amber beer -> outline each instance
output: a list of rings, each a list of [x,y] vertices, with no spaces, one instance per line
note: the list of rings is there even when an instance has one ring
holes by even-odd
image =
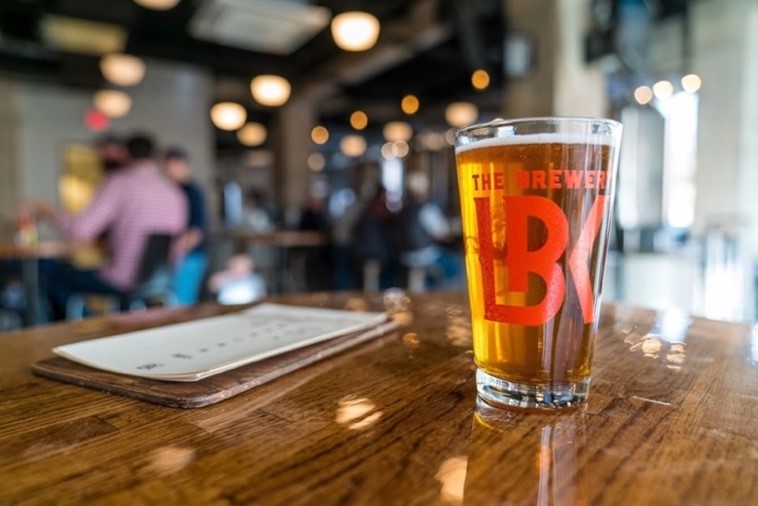
[[[609,120],[552,118],[498,122],[466,128],[457,134],[456,151],[467,270],[479,396],[491,404],[530,409],[553,409],[581,405],[588,392],[610,219],[621,125]]]

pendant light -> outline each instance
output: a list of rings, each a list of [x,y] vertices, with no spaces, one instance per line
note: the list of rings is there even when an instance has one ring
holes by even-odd
[[[344,50],[354,52],[366,51],[375,45],[380,31],[380,24],[378,19],[374,16],[366,12],[354,11],[342,13],[334,17],[331,24],[331,30],[333,38],[338,47]]]

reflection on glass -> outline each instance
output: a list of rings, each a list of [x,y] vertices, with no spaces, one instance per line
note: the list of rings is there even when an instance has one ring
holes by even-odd
[[[410,310],[410,299],[405,291],[398,289],[388,289],[383,296],[383,302],[385,310],[393,320],[401,326],[407,326],[411,324],[413,320],[413,314]]]
[[[173,446],[165,446],[157,449],[149,454],[146,469],[149,473],[164,476],[177,472],[184,468],[194,460],[196,453],[195,449]]]
[[[383,300],[385,308],[388,312],[392,312],[408,310],[410,307],[410,299],[405,291],[398,289],[388,289],[383,296]]]
[[[686,312],[676,309],[670,309],[658,313],[648,332],[644,334],[632,331],[628,332],[624,340],[629,346],[629,351],[642,353],[645,358],[658,359],[662,357],[666,367],[674,371],[680,371],[686,360],[686,334],[692,320]]]
[[[441,483],[440,498],[441,503],[451,505],[457,505],[462,504],[464,491],[464,485],[466,477],[467,467],[467,457],[457,456],[446,459],[441,465],[434,478]]]
[[[582,412],[557,416],[539,416],[498,410],[478,401],[474,417],[470,453],[467,466],[464,490],[465,504],[535,504],[540,506],[555,505],[571,505],[587,503],[585,477],[580,471],[578,463],[585,444],[585,426]],[[519,441],[516,445],[502,443],[506,439],[505,432],[509,441]]]
[[[345,304],[345,309],[355,311],[368,311],[368,305],[366,301],[363,297],[359,297],[355,296],[357,297],[352,297],[347,300]]]
[[[684,343],[686,339],[686,332],[693,319],[683,310],[673,308],[662,312],[658,313],[655,321],[650,331],[650,335],[655,335],[670,343]]]
[[[413,332],[407,332],[402,337],[402,341],[405,346],[409,348],[414,349],[419,347],[421,341],[417,333]]]
[[[358,398],[354,396],[348,396],[340,400],[335,419],[338,424],[343,425],[352,430],[357,430],[365,428],[373,424],[379,420],[384,412],[376,410],[376,406],[373,402],[366,398]]]
[[[463,306],[457,305],[451,305],[447,307],[446,312],[448,322],[446,330],[446,337],[454,346],[469,347],[472,345],[471,329],[470,317],[464,310]]]

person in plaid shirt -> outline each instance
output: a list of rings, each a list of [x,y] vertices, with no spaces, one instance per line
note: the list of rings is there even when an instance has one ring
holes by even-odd
[[[47,204],[36,204],[36,216],[49,219],[66,239],[81,242],[91,242],[105,234],[109,259],[98,271],[82,270],[63,264],[53,271],[48,280],[48,294],[53,320],[65,319],[67,300],[75,293],[124,294],[135,288],[136,280],[144,246],[149,235],[156,233],[178,236],[184,231],[187,221],[187,203],[181,191],[171,182],[165,179],[154,160],[154,143],[151,137],[144,135],[135,135],[127,140],[126,144],[131,160],[129,165],[110,174],[94,197],[88,208],[81,215],[73,216],[61,211],[57,211]]]

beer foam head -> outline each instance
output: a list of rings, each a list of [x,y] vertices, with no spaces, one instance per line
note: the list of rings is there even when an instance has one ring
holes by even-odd
[[[622,129],[622,125],[614,120],[576,117],[542,117],[540,118],[526,118],[509,120],[497,119],[490,122],[467,127],[459,131],[456,136],[456,153],[472,149],[501,146],[536,144],[578,144],[613,147],[618,146]]]
[[[611,134],[606,134],[592,133],[588,134],[576,133],[547,133],[515,135],[510,130],[507,134],[500,137],[488,137],[470,140],[467,144],[461,145],[456,145],[455,151],[458,153],[472,149],[503,146],[535,144],[575,144],[602,145],[612,147],[614,144],[614,136]]]

